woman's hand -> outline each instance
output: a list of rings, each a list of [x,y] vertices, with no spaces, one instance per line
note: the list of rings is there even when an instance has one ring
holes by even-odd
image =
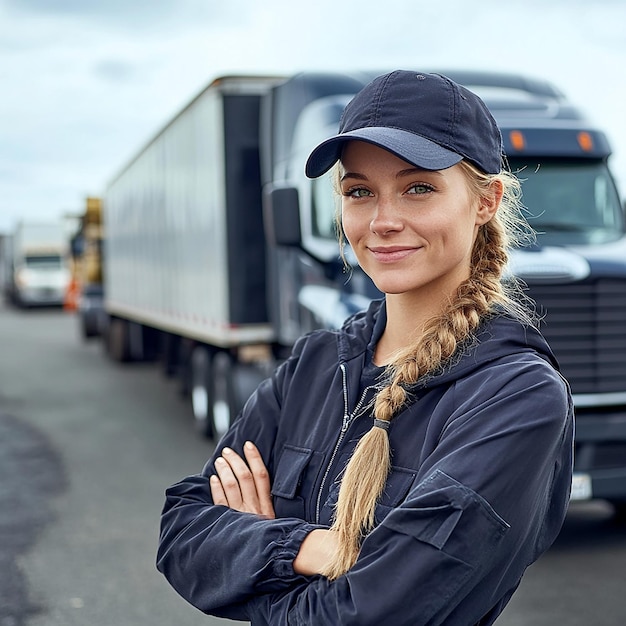
[[[215,504],[227,506],[237,511],[254,513],[273,520],[275,516],[271,495],[269,474],[257,447],[251,442],[245,442],[244,451],[245,460],[230,448],[224,448],[221,456],[214,462],[217,474],[210,477],[210,485],[212,497]]]
[[[319,574],[324,575],[332,558],[336,552],[338,532],[325,529],[315,529],[308,534],[301,545],[300,549],[293,563],[294,573],[310,576]]]
[[[252,442],[246,442],[244,449],[245,460],[230,448],[224,448],[221,457],[216,459],[215,466],[217,474],[210,477],[210,485],[213,502],[218,505],[223,505],[238,511],[257,514],[270,519],[275,518],[271,495],[269,474],[258,450]],[[326,529],[315,529],[306,536],[293,563],[294,571],[299,574],[310,576],[323,573],[335,552],[337,543],[337,533]]]

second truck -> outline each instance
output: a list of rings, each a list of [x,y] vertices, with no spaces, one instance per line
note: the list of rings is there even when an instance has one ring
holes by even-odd
[[[6,241],[6,273],[4,285],[6,298],[15,306],[25,308],[39,306],[63,306],[70,275],[69,265],[68,228],[62,219],[54,221],[20,221],[16,226],[13,233]]]

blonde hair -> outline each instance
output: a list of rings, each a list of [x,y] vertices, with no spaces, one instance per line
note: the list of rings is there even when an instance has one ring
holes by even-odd
[[[456,295],[439,315],[430,320],[417,344],[407,347],[386,368],[385,385],[377,394],[373,406],[374,418],[388,423],[409,401],[408,388],[428,376],[436,374],[472,339],[479,324],[499,306],[528,325],[534,323],[533,316],[523,302],[521,290],[514,281],[503,281],[503,273],[508,261],[508,248],[527,242],[533,236],[522,215],[520,183],[516,177],[505,171],[495,175],[485,174],[466,161],[462,161],[461,166],[466,176],[470,190],[476,201],[490,197],[495,181],[499,181],[503,189],[502,201],[494,217],[479,228],[472,252],[470,277],[458,287]],[[359,442],[343,474],[332,529],[339,534],[338,550],[324,573],[329,579],[335,579],[349,570],[357,559],[362,539],[374,528],[376,504],[383,492],[391,466],[391,453],[388,435],[385,428],[373,427]]]

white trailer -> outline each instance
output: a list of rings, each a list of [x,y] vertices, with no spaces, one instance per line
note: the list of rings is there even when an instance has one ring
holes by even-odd
[[[105,335],[109,352],[118,360],[142,359],[164,350],[170,370],[181,364],[192,371],[184,379],[192,391],[193,411],[202,430],[211,435],[226,429],[230,420],[233,364],[260,358],[259,346],[267,346],[274,338],[267,312],[265,262],[259,155],[259,114],[261,98],[277,79],[234,77],[216,80],[167,125],[108,186],[103,197],[104,244],[104,306],[110,322]]]

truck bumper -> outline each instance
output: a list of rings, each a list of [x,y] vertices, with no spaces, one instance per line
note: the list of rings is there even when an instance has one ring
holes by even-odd
[[[626,501],[626,410],[605,411],[595,413],[587,409],[576,415],[576,431],[574,472],[580,477],[589,477],[591,487],[589,498],[617,501]]]
[[[27,306],[46,305],[63,305],[65,294],[65,289],[48,287],[33,287],[21,289],[17,292],[17,296],[20,303]]]

